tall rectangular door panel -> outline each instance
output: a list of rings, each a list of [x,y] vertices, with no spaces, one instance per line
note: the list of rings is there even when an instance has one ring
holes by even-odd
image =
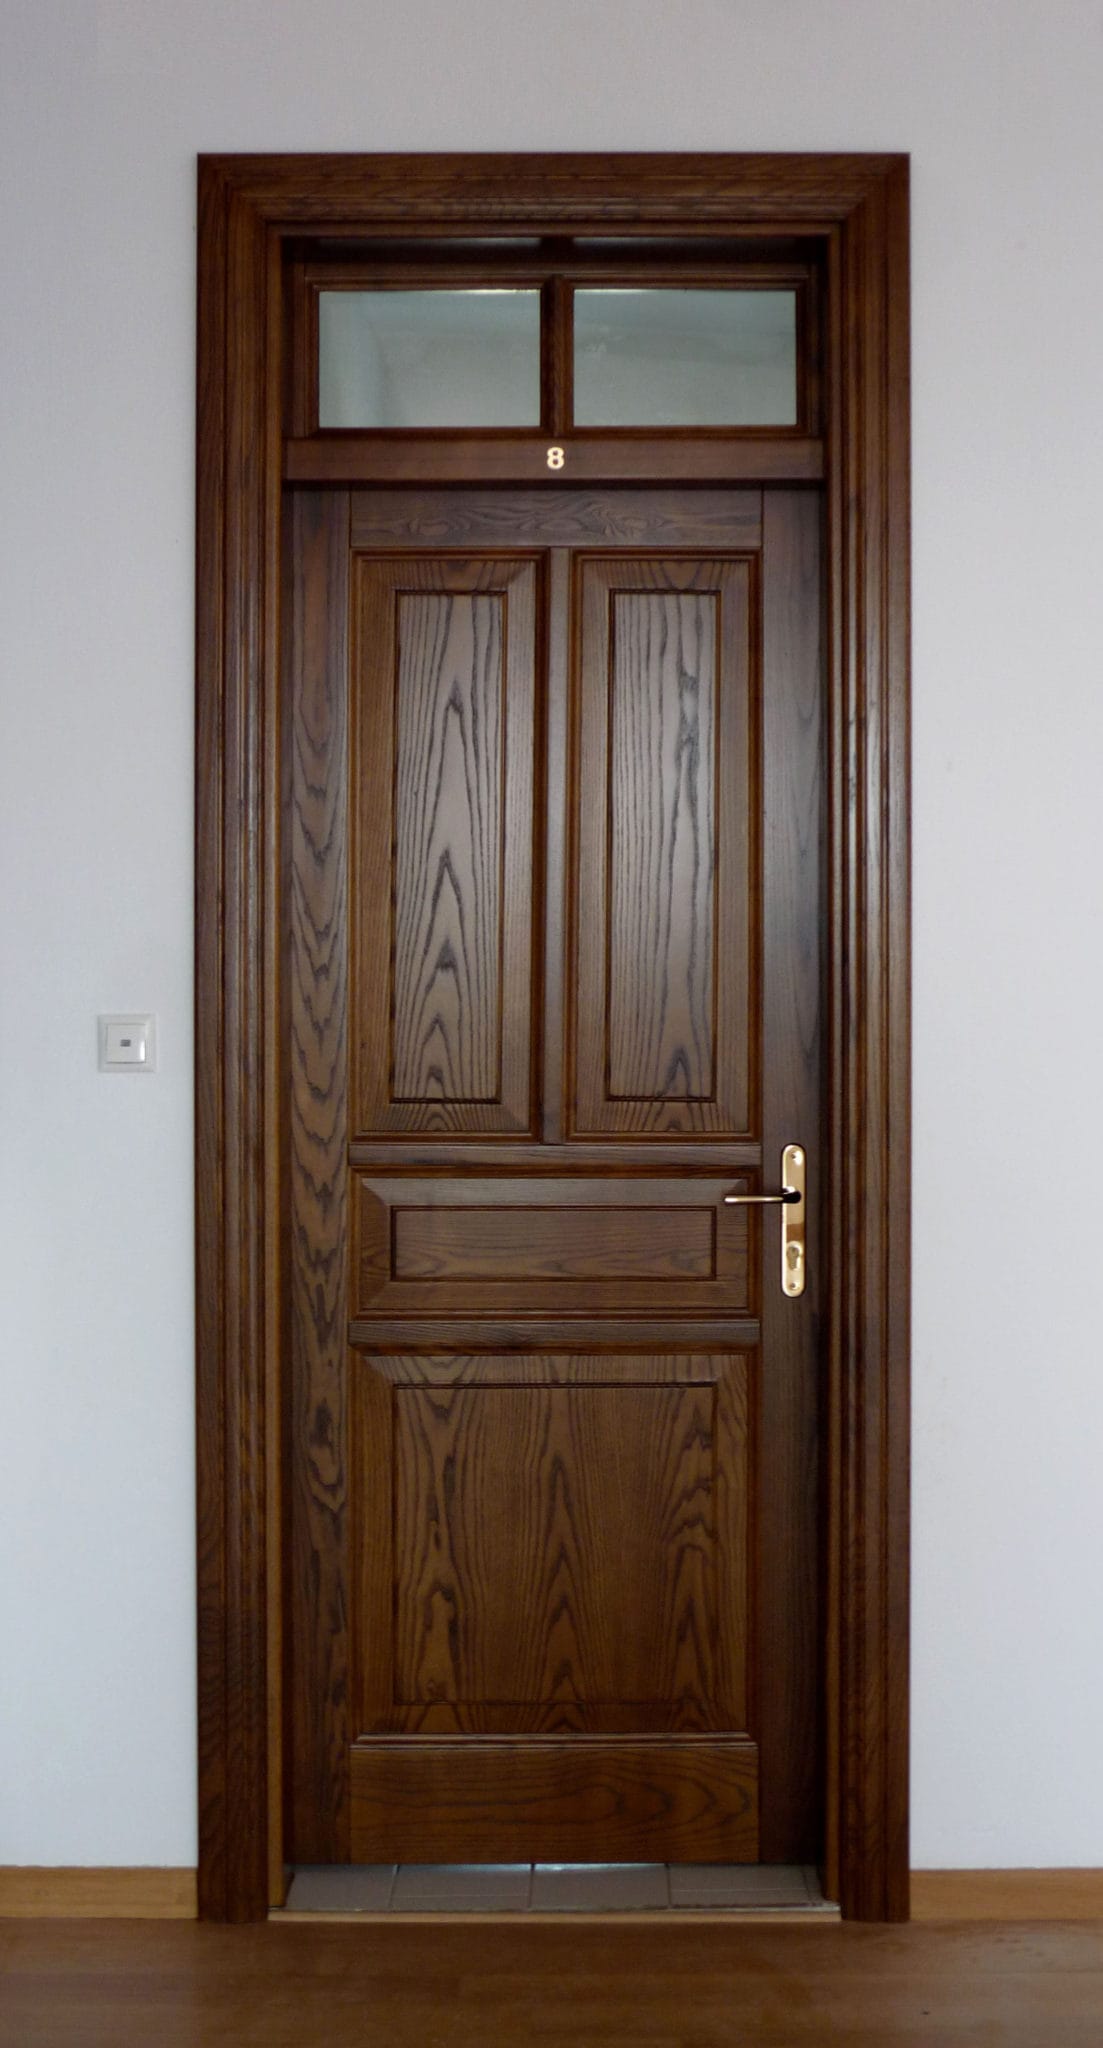
[[[685,1141],[694,1135],[731,1140],[756,1134],[756,1056],[757,838],[761,808],[757,737],[757,555],[740,557],[584,558],[579,563],[575,730],[577,804],[572,841],[572,970],[569,976],[573,1085],[567,1118],[571,1135]]]
[[[352,978],[354,1009],[352,1136],[530,1134],[533,1128],[533,927],[535,907],[536,565],[534,560],[357,555],[352,563],[351,730],[354,854]]]

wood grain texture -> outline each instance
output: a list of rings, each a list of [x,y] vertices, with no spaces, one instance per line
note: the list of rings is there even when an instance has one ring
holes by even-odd
[[[362,1538],[358,1602],[361,1643],[356,1722],[362,1733],[626,1734],[694,1729],[738,1733],[747,1728],[750,1361],[739,1354],[626,1357],[579,1355],[505,1357],[475,1353],[423,1360],[412,1353],[362,1361],[358,1377],[370,1388],[376,1439],[363,1445],[374,1504]],[[380,1466],[380,1446],[395,1445],[390,1471]]]
[[[358,1177],[353,1317],[540,1316],[660,1315],[694,1317],[743,1314],[750,1308],[747,1212],[723,1205],[721,1196],[735,1181],[682,1177],[611,1181],[563,1175],[539,1178]]]
[[[58,1867],[0,1866],[0,1919],[55,1919],[194,1920],[197,1915],[197,1878],[193,1868],[147,1867]]]
[[[823,442],[796,435],[688,438],[672,434],[659,440],[627,432],[603,435],[574,431],[569,435],[567,459],[563,471],[550,472],[546,461],[550,436],[438,434],[410,440],[378,434],[344,433],[288,442],[283,467],[287,483],[350,487],[395,484],[536,486],[551,497],[564,482],[622,485],[663,485],[689,477],[696,483],[721,485],[821,481],[824,474]]]
[[[822,1611],[824,1428],[819,1330],[824,1298],[824,1081],[826,1050],[826,753],[820,500],[812,494],[779,491],[765,495],[762,564],[762,753],[764,782],[762,1004],[762,1187],[779,1187],[782,1149],[790,1141],[803,1144],[808,1162],[806,1289],[799,1306],[783,1297],[776,1280],[780,1222],[776,1210],[761,1215],[763,1360],[758,1444],[759,1520],[756,1599],[759,1613],[773,1617],[762,1638],[759,1684],[763,1767],[762,1852],[766,1862],[813,1861],[822,1850]]]
[[[753,560],[582,559],[575,770],[577,792],[573,858],[574,947],[572,1133],[677,1138],[696,1135],[739,1137],[752,1130],[756,1038],[751,1016],[753,836],[759,805],[752,740],[753,662],[751,637]]]
[[[518,1861],[520,1844],[527,1844],[535,1861],[592,1860],[595,1834],[607,1844],[606,1861],[754,1861],[757,1853],[756,1802],[757,1768],[754,1744],[708,1740],[646,1742],[590,1741],[576,1736],[569,1743],[527,1742],[356,1744],[352,1757],[354,1856],[365,1863],[397,1860],[399,1842],[413,1844],[413,1860],[487,1862]]]
[[[339,1860],[348,1853],[347,1710],[348,1682],[344,1584],[348,1487],[345,1375],[348,1076],[348,502],[341,493],[298,494],[291,508],[288,541],[286,839],[289,885],[284,895],[287,923],[284,945],[287,1067],[287,1324],[285,1357],[288,1428],[297,1453],[288,1463],[289,1554],[286,1589],[288,1697],[288,1858],[305,1862]]]
[[[269,1898],[269,1684],[266,1400],[280,1289],[272,1258],[274,1231],[277,977],[278,659],[280,387],[274,371],[283,308],[267,233],[253,206],[217,174],[200,172],[197,547],[195,1150],[196,1180],[198,1729],[200,1910],[206,1917],[242,1920],[264,1914]]]
[[[827,256],[830,377],[824,394],[830,432],[832,943],[831,1187],[838,1195],[830,1236],[834,1542],[831,1582],[831,1859],[849,1917],[906,1913],[907,943],[907,162],[899,156],[641,158],[217,158],[201,164],[200,253],[197,983],[197,1189],[200,1667],[200,1869],[203,1913],[242,1919],[263,1912],[267,1895],[269,1682],[265,1551],[266,1379],[273,1295],[271,1206],[277,1181],[271,1117],[275,812],[276,646],[272,596],[278,579],[280,378],[273,376],[282,308],[277,243],[312,228],[329,233],[416,232],[449,221],[475,234],[522,224],[696,233],[806,231]]]
[[[245,153],[203,156],[201,162],[210,180],[226,186],[261,222],[276,221],[290,233],[305,229],[354,234],[469,229],[475,224],[502,233],[514,224],[568,235],[588,229],[642,231],[650,225],[690,237],[715,228],[727,235],[777,234],[845,221],[908,160],[889,153],[515,153],[484,154],[445,152],[283,156]]]
[[[396,1691],[401,1703],[620,1702],[680,1701],[698,1726],[714,1697],[713,1638],[716,1623],[713,1394],[709,1386],[402,1389],[396,1396]]]
[[[715,1277],[715,1214],[707,1205],[679,1211],[655,1205],[644,1210],[548,1208],[449,1210],[398,1208],[394,1213],[393,1268],[396,1279],[482,1279],[623,1280]]]
[[[394,973],[391,1065],[394,1101],[490,1102],[499,1099],[501,1081],[502,970],[500,932],[502,910],[503,594],[398,593],[394,845]]]
[[[384,492],[356,491],[351,498],[351,532],[353,547],[491,548],[513,545],[521,531],[531,545],[560,549],[611,546],[722,546],[755,549],[761,544],[762,494],[759,490],[659,489],[580,490],[560,483],[554,491],[444,490],[394,488]]]
[[[717,746],[716,721],[718,623],[716,598],[712,592],[631,592],[620,589],[612,597],[610,652],[606,1087],[611,1100],[712,1100],[715,1088],[714,994]]]
[[[327,2048],[364,2048],[373,2038],[403,2048],[438,2042],[453,2048],[625,2048],[646,2042],[649,2048],[816,2048],[835,2047],[921,2048],[1096,2048],[1103,2033],[1103,1929],[1096,1925],[844,1927],[823,1914],[816,1924],[748,1925],[740,1914],[693,1921],[682,1911],[662,1917],[560,1915],[555,1925],[518,1915],[486,1925],[474,1914],[406,1923],[331,1924],[329,1915],[234,1930],[183,1925],[13,1924],[0,1932],[6,1990],[0,2032],[4,2048],[89,2048],[90,2041],[116,2048],[240,2048],[261,2033],[267,2048],[325,2042]]]
[[[911,1918],[916,1921],[1093,1922],[1103,1924],[1103,1869],[1097,1868],[912,1870],[910,1882]]]
[[[898,158],[848,217],[833,242],[830,420],[834,486],[829,500],[833,787],[832,949],[836,970],[832,1024],[831,1293],[829,1316],[837,1541],[834,1670],[837,1843],[843,1911],[853,1917],[904,1919],[908,1911],[908,1472],[910,1247],[909,1004],[908,165]]]
[[[684,1313],[666,1319],[653,1311],[645,1317],[605,1313],[597,1315],[511,1317],[498,1310],[492,1316],[402,1317],[355,1318],[349,1325],[349,1342],[361,1351],[379,1353],[397,1348],[435,1354],[452,1347],[525,1352],[535,1346],[594,1347],[608,1345],[612,1350],[645,1353],[661,1345],[674,1352],[689,1339],[705,1348],[755,1349],[760,1340],[760,1322],[750,1317],[695,1318],[688,1326]]]
[[[356,637],[353,657],[355,834],[356,1133],[531,1131],[532,1066],[535,692],[535,568],[532,562],[357,556],[353,572]]]
[[[611,1178],[637,1172],[667,1172],[671,1163],[671,1147],[662,1141],[634,1140],[629,1153],[617,1137],[592,1141],[555,1139],[539,1141],[495,1142],[492,1161],[495,1171],[535,1175],[563,1171],[603,1171]],[[349,1148],[350,1165],[367,1173],[431,1172],[459,1176],[487,1166],[486,1144],[477,1140],[436,1140],[407,1143],[355,1142]],[[725,1141],[722,1159],[733,1175],[761,1168],[763,1150],[758,1139]],[[717,1146],[707,1141],[689,1140],[678,1145],[678,1165],[687,1172],[711,1173],[717,1164]]]

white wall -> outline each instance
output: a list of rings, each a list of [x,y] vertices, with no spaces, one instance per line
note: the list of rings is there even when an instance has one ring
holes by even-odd
[[[909,149],[914,171],[916,1080],[914,1853],[918,1865],[1103,1864],[1103,1484],[1103,1063],[1100,1059],[1103,695],[1102,0],[400,0],[4,0],[0,25],[3,448],[0,1127],[5,1564],[0,1595],[0,1862],[188,1863],[194,1859],[190,987],[194,158],[199,150],[517,149]],[[101,1078],[95,1070],[95,1011],[151,1007],[161,1018],[162,1069],[153,1079]]]

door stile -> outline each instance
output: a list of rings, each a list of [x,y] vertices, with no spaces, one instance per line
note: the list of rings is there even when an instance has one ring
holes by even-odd
[[[823,1226],[827,1169],[823,1140],[826,842],[824,793],[822,511],[819,492],[765,492],[763,514],[761,741],[765,773],[763,897],[775,920],[775,929],[763,928],[762,1188],[778,1188],[782,1147],[793,1142],[804,1147],[809,1170],[807,1279],[800,1305],[783,1297],[778,1278],[780,1211],[764,1211],[758,1217],[761,1297],[759,1482],[757,1587],[760,1615],[785,1614],[794,1633],[788,1655],[763,1657],[759,1705],[763,1770],[781,1789],[772,1810],[764,1815],[761,1854],[763,1862],[816,1862],[822,1853],[822,1835],[808,1839],[806,1815],[820,1810],[823,1764],[820,1561],[807,1539],[820,1520],[823,1416],[826,1389],[821,1370],[826,1249]],[[782,1064],[780,1046],[796,1047],[796,1057]]]
[[[548,550],[543,590],[547,644],[545,675],[543,779],[545,814],[543,891],[545,926],[543,970],[543,1041],[540,1061],[541,1133],[546,1146],[561,1145],[563,1137],[564,1091],[567,1079],[564,1058],[566,972],[569,955],[568,858],[568,828],[572,808],[568,783],[568,728],[570,697],[570,598],[571,564],[568,549],[554,546]]]
[[[290,502],[285,722],[287,807],[284,978],[289,1113],[286,1152],[286,1331],[284,1413],[287,1428],[310,1454],[285,1463],[288,1537],[286,1653],[284,1663],[288,1830],[301,1861],[342,1861],[348,1854],[349,1651],[344,1576],[337,1563],[347,1546],[350,1514],[346,1256],[349,1128],[347,1026],[351,973],[347,912],[353,859],[348,826],[349,643],[348,496],[341,492],[294,493]]]

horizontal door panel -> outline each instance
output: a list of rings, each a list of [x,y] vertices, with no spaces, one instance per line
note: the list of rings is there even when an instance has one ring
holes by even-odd
[[[760,548],[762,535],[762,494],[760,490],[655,490],[577,491],[558,481],[552,490],[538,487],[509,493],[453,489],[354,493],[351,502],[351,535],[353,547],[417,546],[422,548],[514,546],[520,531],[532,545],[578,548],[616,545]]]
[[[395,1212],[393,1227],[394,1271],[396,1279],[548,1279],[553,1280],[710,1278],[716,1274],[715,1213],[707,1208],[680,1211],[656,1206],[637,1210],[520,1206],[515,1209],[408,1209]]]
[[[575,1738],[564,1742],[407,1742],[399,1744],[357,1743],[351,1750],[351,1857],[354,1862],[485,1862],[594,1860],[631,1861],[754,1862],[758,1853],[758,1758],[750,1742],[599,1742]]]
[[[748,1311],[748,1224],[746,1213],[722,1205],[731,1179],[646,1180],[521,1178],[453,1180],[358,1176],[355,1316],[576,1315],[624,1312],[692,1315]]]

